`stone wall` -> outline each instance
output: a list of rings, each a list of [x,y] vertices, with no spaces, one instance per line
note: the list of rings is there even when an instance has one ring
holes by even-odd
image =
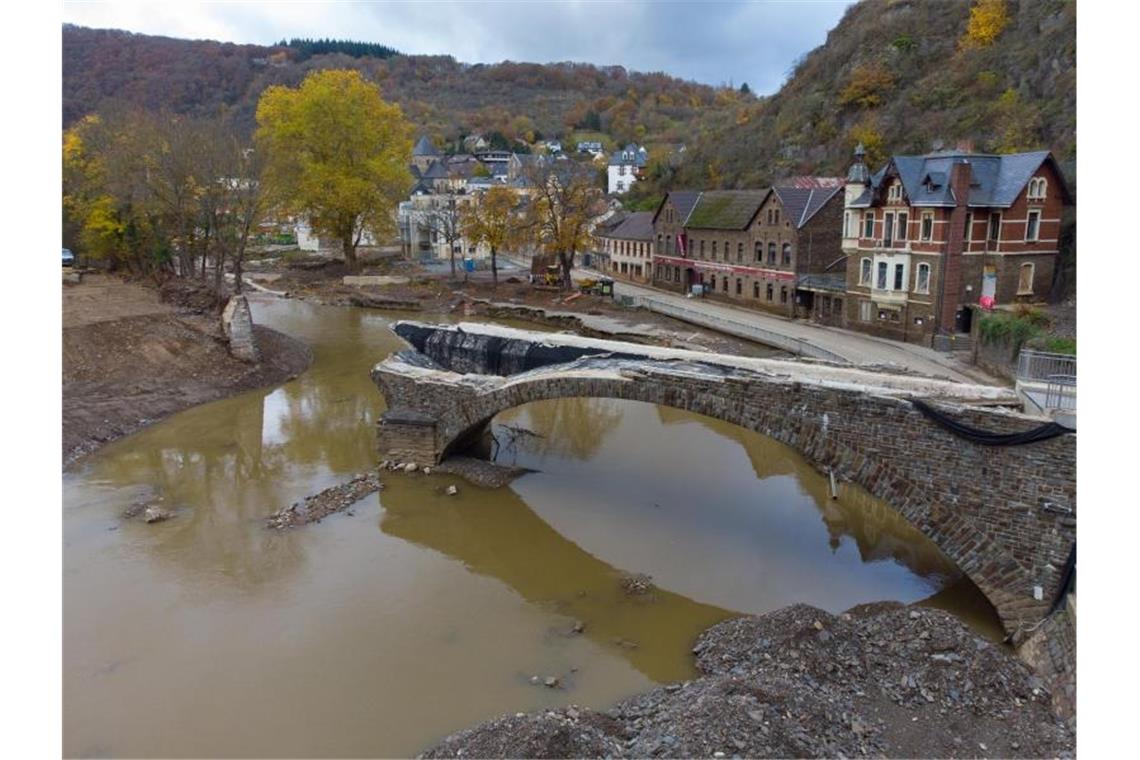
[[[724,420],[773,438],[800,451],[815,467],[857,484],[886,501],[944,551],[983,590],[1014,637],[1045,615],[1062,579],[1060,574],[1075,539],[1075,434],[1027,445],[994,448],[967,442],[927,419],[908,400],[858,388],[827,387],[759,373],[707,374],[662,362],[587,358],[510,377],[460,375],[418,368],[404,374],[397,358],[378,365],[372,374],[393,410],[411,409],[435,419],[435,462],[450,453],[455,442],[469,439],[498,413],[533,401],[571,397],[612,397],[664,405]],[[949,407],[959,422],[997,432],[1021,431],[1041,425],[1041,421],[995,408]],[[392,458],[393,438],[381,434],[381,458]],[[1071,508],[1072,515],[1059,515],[1047,502]]]
[[[253,322],[247,299],[244,295],[234,295],[228,302],[222,314],[222,323],[225,334],[229,340],[229,352],[236,358],[249,362],[256,362],[260,359],[253,328]]]
[[[1045,688],[1049,691],[1055,712],[1075,729],[1076,704],[1076,611],[1075,596],[1070,596],[1065,606],[1047,617],[1018,650],[1019,656],[1034,668],[1043,681]]]

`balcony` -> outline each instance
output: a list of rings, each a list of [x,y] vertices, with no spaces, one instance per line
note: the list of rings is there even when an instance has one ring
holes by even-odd
[[[903,290],[883,289],[872,287],[870,292],[872,300],[877,303],[886,304],[905,304],[907,301],[907,291]]]

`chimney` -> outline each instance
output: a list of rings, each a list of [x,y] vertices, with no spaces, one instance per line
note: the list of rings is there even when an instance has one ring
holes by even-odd
[[[975,152],[975,144],[973,140],[969,139],[965,139],[957,141],[956,150],[959,152],[969,154]]]
[[[955,203],[950,218],[947,240],[945,244],[939,300],[938,332],[949,335],[955,333],[957,312],[963,300],[962,263],[964,244],[965,223],[972,175],[971,165],[968,160],[960,160],[952,165],[950,175],[950,187]]]

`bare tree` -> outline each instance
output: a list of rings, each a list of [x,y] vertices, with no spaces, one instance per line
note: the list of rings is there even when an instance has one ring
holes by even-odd
[[[457,201],[455,195],[449,195],[442,204],[432,206],[425,215],[425,220],[428,227],[435,235],[444,240],[448,246],[450,261],[451,279],[456,280],[456,243],[464,238],[462,209],[457,206]]]

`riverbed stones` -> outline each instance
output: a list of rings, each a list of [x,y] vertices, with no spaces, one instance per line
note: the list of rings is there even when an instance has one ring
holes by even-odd
[[[458,494],[458,488],[454,485],[450,485],[445,489],[445,494],[451,496]]]
[[[624,701],[603,714],[578,707],[573,720],[566,709],[490,722],[447,738],[424,755],[430,757],[534,756],[553,747],[538,740],[540,730],[561,736],[555,755],[588,757],[711,756],[718,752],[745,757],[837,756],[972,757],[983,743],[990,754],[1009,757],[1074,756],[1074,734],[1052,714],[1047,694],[1034,695],[1030,669],[1005,649],[983,640],[956,618],[942,611],[922,608],[914,619],[907,608],[870,606],[865,612],[844,619],[802,604],[761,616],[732,619],[706,630],[697,640],[697,665],[703,676],[678,688],[673,684]],[[931,663],[927,643],[935,638],[951,640],[960,664]],[[912,676],[933,702],[916,689],[900,690],[900,680]],[[973,688],[950,700],[949,689],[972,679]],[[825,641],[813,623],[821,622],[830,636]],[[922,631],[931,631],[931,639],[918,638]]]
[[[143,520],[148,524],[165,521],[171,519],[175,514],[171,511],[167,510],[155,505],[152,505],[145,508],[143,512]]]
[[[645,596],[651,594],[654,589],[651,576],[639,573],[623,573],[619,578],[619,585],[621,589],[626,595],[633,596]]]
[[[281,509],[266,518],[267,527],[282,530],[312,522],[317,522],[329,515],[346,510],[354,504],[370,494],[382,489],[383,485],[376,473],[360,473],[345,483],[331,487]]]

